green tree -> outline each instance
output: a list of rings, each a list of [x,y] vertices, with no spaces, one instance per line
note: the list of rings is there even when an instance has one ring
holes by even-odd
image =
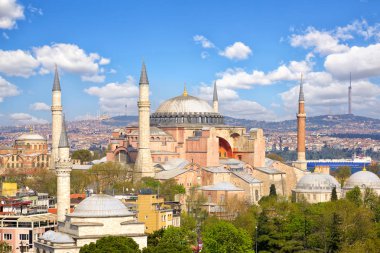
[[[209,253],[228,253],[232,252],[237,253],[247,253],[252,252],[252,240],[248,234],[245,230],[236,228],[234,225],[226,221],[218,221],[204,227],[206,228],[202,233],[203,244],[203,248],[202,252]]]
[[[332,190],[331,199],[331,201],[337,201],[338,199],[336,188],[335,185]]]
[[[354,187],[354,188],[346,193],[346,199],[347,199],[353,203],[357,206],[360,206],[362,203],[362,196],[360,188],[357,186]]]
[[[80,249],[80,253],[140,253],[139,246],[133,239],[128,237],[122,236],[108,236],[100,239],[95,242],[97,243],[91,243],[87,245],[85,245]]]
[[[53,171],[45,169],[41,169],[36,172],[33,176],[26,181],[25,185],[34,190],[38,192],[45,193],[47,193],[54,196],[56,194],[57,186],[56,173]]]
[[[82,164],[86,162],[88,162],[92,160],[93,158],[92,153],[88,150],[80,149],[82,150],[77,150],[73,152],[71,156],[73,160],[74,159],[79,159],[81,163]]]
[[[160,241],[162,238],[164,234],[165,230],[166,229],[162,228],[158,230],[157,230],[150,234],[148,234],[147,242],[147,246],[149,247],[153,247],[157,246]]]
[[[341,219],[338,214],[334,212],[332,215],[332,221],[330,226],[329,227],[329,231],[327,243],[328,247],[328,252],[334,253],[339,251],[340,248],[342,243],[342,232],[340,227],[341,225]]]
[[[195,242],[196,237],[194,233],[178,227],[168,227],[164,232],[162,238],[158,242],[157,246],[150,246],[144,249],[143,253],[192,253],[191,247]]]
[[[90,183],[90,179],[88,174],[87,171],[75,170],[73,170],[70,174],[71,193],[84,193],[86,188]]]
[[[12,252],[11,247],[8,243],[4,241],[0,241],[0,253],[10,253]]]
[[[337,168],[335,172],[335,177],[337,178],[343,188],[344,183],[349,176],[350,178],[351,172],[351,168],[348,166],[341,166]]]
[[[276,188],[274,184],[271,184],[270,189],[270,191],[269,196],[274,197],[278,196],[277,195],[276,190]]]
[[[267,158],[277,161],[281,162],[285,162],[284,161],[283,157],[278,154],[272,153],[270,153],[266,155]]]
[[[141,186],[138,188],[147,188],[151,189],[154,193],[157,193],[159,188],[161,187],[161,183],[157,180],[151,177],[143,177],[141,180]]]
[[[163,182],[160,188],[160,196],[162,196],[168,201],[174,201],[176,193],[177,194],[185,194],[186,192],[185,188],[181,185],[180,186],[174,178],[172,178]]]
[[[194,231],[196,230],[196,226],[197,224],[196,219],[192,216],[186,213],[181,213],[181,228],[182,228],[189,231]]]

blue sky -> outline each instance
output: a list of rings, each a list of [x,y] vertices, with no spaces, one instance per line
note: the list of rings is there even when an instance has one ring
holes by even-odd
[[[137,86],[142,60],[146,62],[151,88],[152,111],[164,100],[181,94],[185,82],[190,94],[210,101],[212,94],[212,84],[216,80],[219,88],[220,107],[223,114],[236,117],[263,120],[279,120],[295,118],[299,80],[302,72],[304,77],[307,115],[318,115],[327,113],[338,114],[347,112],[347,92],[349,72],[352,72],[353,100],[353,110],[355,114],[379,118],[380,94],[380,24],[379,17],[380,3],[376,1],[207,1],[41,1],[0,0],[0,121],[4,124],[43,123],[50,120],[51,91],[54,63],[58,65],[61,78],[64,111],[69,119],[73,120],[95,115],[99,112],[115,115],[125,114],[125,103],[128,115],[136,115]]]

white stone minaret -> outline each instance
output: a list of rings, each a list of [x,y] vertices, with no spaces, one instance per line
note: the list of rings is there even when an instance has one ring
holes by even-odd
[[[215,113],[218,113],[219,111],[218,96],[216,82],[215,80],[214,84],[213,99],[213,108]]]
[[[149,84],[145,65],[143,62],[141,73],[139,85],[139,99],[138,103],[139,113],[139,125],[138,154],[135,163],[134,176],[134,180],[139,180],[143,177],[154,177],[155,174],[151,155],[150,146],[150,112],[149,89]]]
[[[55,68],[55,74],[53,87],[52,92],[52,104],[51,108],[52,114],[52,148],[51,153],[50,168],[54,170],[54,163],[58,158],[58,146],[61,132],[62,120],[62,113],[61,94],[61,90],[57,66]]]
[[[56,161],[57,187],[57,220],[63,222],[65,219],[65,215],[70,212],[70,175],[72,168],[72,164],[69,153],[70,148],[66,131],[65,123],[63,118],[61,128],[62,130],[60,136],[58,148],[58,157],[59,157]]]

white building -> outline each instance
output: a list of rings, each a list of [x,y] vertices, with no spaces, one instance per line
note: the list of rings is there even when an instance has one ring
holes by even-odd
[[[92,242],[96,242],[100,238],[108,236],[128,236],[135,240],[139,245],[140,249],[147,247],[147,237],[144,233],[145,226],[144,223],[138,222],[134,214],[130,212],[124,204],[119,200],[111,196],[102,194],[97,194],[87,198],[81,202],[71,214],[67,214],[64,222],[59,222],[58,232],[49,231],[39,238],[35,245],[36,253],[78,253],[81,247]]]
[[[326,202],[331,200],[331,196],[333,188],[335,187],[337,192],[337,197],[340,198],[341,196],[341,189],[340,185],[336,179],[330,175],[321,173],[312,173],[304,176],[299,180],[294,190],[292,190],[293,198],[298,202],[302,200],[306,200],[307,202],[312,203]]]
[[[369,171],[364,170],[355,173],[350,176],[345,183],[343,190],[344,194],[351,190],[355,187],[357,186],[361,189],[362,193],[363,193],[366,188],[372,189],[376,194],[380,195],[380,178],[375,174]]]

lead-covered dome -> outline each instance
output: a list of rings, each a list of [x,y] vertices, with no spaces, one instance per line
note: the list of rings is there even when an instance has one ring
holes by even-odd
[[[337,191],[340,191],[340,185],[336,179],[330,175],[321,173],[312,173],[304,176],[299,180],[296,186],[295,191],[310,192],[327,192],[331,193],[332,190],[335,186]]]
[[[360,171],[351,175],[346,182],[344,188],[347,189],[351,189],[357,186],[360,188],[380,189],[380,178],[375,174],[369,171]]]
[[[160,105],[156,111],[156,113],[212,113],[214,112],[212,107],[205,101],[201,99],[189,95],[185,96],[181,95],[183,96],[178,96],[165,101]]]
[[[19,136],[16,140],[17,141],[24,141],[28,140],[39,141],[46,141],[46,139],[42,136],[38,134],[34,133],[25,133],[27,134],[23,134]]]
[[[85,199],[81,202],[78,205],[75,209],[73,213],[69,214],[69,216],[74,217],[81,217],[85,218],[96,217],[120,217],[129,216],[133,215],[121,201],[111,196],[103,194],[95,194]]]
[[[206,101],[196,97],[188,95],[186,91],[180,96],[178,96],[165,101],[159,106],[155,113],[151,114],[151,119],[152,125],[169,125],[186,124],[209,125],[224,124],[224,120],[223,116],[218,113],[214,111],[213,107]]]

